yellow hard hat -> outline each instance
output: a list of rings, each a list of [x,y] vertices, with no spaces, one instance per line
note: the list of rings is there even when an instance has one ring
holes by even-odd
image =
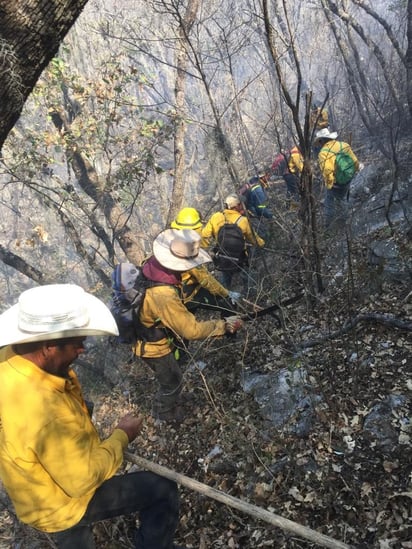
[[[181,210],[178,213],[175,220],[171,224],[171,228],[176,229],[190,229],[195,230],[201,228],[202,224],[199,212],[194,208],[186,207]]]

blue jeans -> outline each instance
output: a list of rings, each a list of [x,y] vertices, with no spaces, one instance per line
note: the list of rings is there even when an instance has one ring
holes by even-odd
[[[173,549],[173,539],[178,520],[179,504],[177,487],[174,482],[150,472],[137,472],[112,477],[101,485],[96,491],[88,506],[84,516],[75,526],[61,532],[50,534],[59,549],[96,549],[91,525],[95,522],[118,516],[139,512],[140,526],[136,534],[135,545],[136,549]]]
[[[340,224],[344,224],[347,214],[347,201],[349,193],[349,184],[346,185],[336,186],[326,190],[324,205],[324,220],[325,228],[330,227],[332,223]]]

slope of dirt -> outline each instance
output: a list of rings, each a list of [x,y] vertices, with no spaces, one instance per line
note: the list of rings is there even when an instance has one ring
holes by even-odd
[[[93,368],[78,367],[84,385],[95,402],[95,420],[102,435],[109,433],[119,417],[133,409],[142,411],[147,418],[141,435],[130,447],[130,451],[224,492],[356,547],[387,549],[411,548],[411,451],[410,410],[401,409],[391,415],[391,424],[398,436],[396,444],[384,448],[362,430],[364,419],[375,404],[394,394],[411,395],[411,332],[373,321],[361,321],[345,333],[329,339],[331,333],[339,330],[348,319],[360,313],[384,313],[405,321],[411,318],[410,280],[392,281],[372,272],[365,261],[364,243],[353,243],[351,268],[338,278],[331,277],[326,291],[314,314],[308,311],[304,300],[283,312],[286,330],[281,330],[272,316],[251,322],[233,339],[228,338],[191,345],[192,359],[186,371],[186,418],[180,425],[156,424],[150,416],[150,402],[156,386],[153,377],[142,363],[114,356],[120,351],[108,345],[95,359]],[[175,540],[188,548],[285,548],[289,549],[315,547],[313,543],[208,498],[197,492],[181,488],[181,518]],[[292,437],[286,430],[278,430],[263,420],[256,401],[242,390],[242,380],[246,372],[273,372],[285,367],[292,369],[305,367],[310,375],[310,382],[322,396],[310,434],[305,438]],[[0,518],[0,547],[38,548],[53,547],[46,537],[18,523],[7,506],[7,498],[3,495],[4,508]],[[135,522],[130,518],[103,522],[94,527],[98,548],[132,547],[131,532]],[[406,236],[396,236],[405,260],[411,257],[411,244]],[[305,342],[323,337],[322,343],[305,348]],[[116,369],[108,369],[108,361],[116,363]],[[379,284],[371,284],[375,276],[380,277]],[[125,471],[136,467],[126,463]]]

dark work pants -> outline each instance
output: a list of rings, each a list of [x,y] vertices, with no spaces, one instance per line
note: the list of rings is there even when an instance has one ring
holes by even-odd
[[[225,286],[227,289],[231,289],[233,276],[237,276],[237,273],[239,273],[242,284],[242,292],[247,296],[250,288],[254,286],[254,282],[249,273],[249,268],[248,264],[245,264],[236,271],[219,271],[218,277],[224,287]]]
[[[88,506],[85,514],[78,524],[64,531],[52,534],[51,537],[59,549],[95,549],[92,528],[94,522],[118,516],[139,513],[140,526],[136,536],[136,549],[172,549],[174,535],[178,520],[179,507],[177,486],[174,482],[150,472],[137,472],[112,477],[101,485],[96,491]]]
[[[151,369],[154,373],[159,386],[157,391],[154,397],[152,413],[154,417],[158,417],[165,413],[169,412],[176,408],[179,400],[183,385],[183,376],[179,365],[172,352],[165,356],[157,358],[143,358],[143,360]]]
[[[344,226],[347,215],[347,203],[349,191],[349,184],[346,185],[334,186],[330,189],[326,189],[324,205],[324,220],[325,228],[329,228],[333,223],[338,227]]]
[[[299,182],[300,178],[296,174],[288,173],[283,176],[283,178],[286,183],[287,188],[286,195],[288,205],[292,199],[294,202],[299,202],[300,198],[299,191]]]

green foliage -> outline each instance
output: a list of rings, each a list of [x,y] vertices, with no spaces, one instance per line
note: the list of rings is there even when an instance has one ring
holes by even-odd
[[[37,124],[27,131],[29,140],[35,150],[33,156],[43,149],[49,163],[61,162],[61,152],[68,149],[78,150],[99,169],[99,176],[108,181],[108,187],[113,190],[129,186],[132,180],[137,179],[139,188],[147,176],[148,171],[155,166],[154,151],[159,144],[170,138],[172,129],[167,120],[147,114],[138,102],[139,90],[148,83],[147,76],[138,73],[137,69],[129,66],[126,60],[119,57],[110,57],[101,63],[99,78],[92,80],[72,72],[63,59],[56,56],[51,62],[43,78],[33,91],[34,117],[44,117],[46,112],[48,123],[45,128]],[[42,164],[45,160],[40,152],[37,164]],[[57,119],[64,125],[59,131]]]
[[[133,208],[145,184],[153,180],[152,174],[159,174],[163,170],[158,166],[157,149],[173,136],[173,128],[167,119],[143,108],[145,87],[150,84],[146,76],[129,66],[126,59],[110,56],[101,63],[94,79],[76,73],[61,56],[52,60],[25,107],[24,118],[25,124],[16,128],[3,151],[3,160],[12,182],[21,181],[28,193],[35,193],[45,207],[53,207],[46,215],[55,228],[46,227],[50,233],[63,234],[57,224],[67,230],[68,241],[77,238],[76,251],[84,245],[83,258],[90,248],[99,250],[97,257],[104,269],[111,260],[112,249],[106,244],[114,239],[110,229],[116,221],[98,200],[99,192],[110,193],[110,204],[117,205],[118,232],[124,223],[131,224],[132,230],[140,230],[141,214]],[[95,189],[90,192],[77,181],[71,159],[76,155],[85,161],[84,165]],[[103,247],[100,238],[106,231],[106,243]],[[69,228],[67,219],[71,220],[73,228]],[[94,260],[92,250],[88,260]],[[131,219],[133,210],[136,215]]]

